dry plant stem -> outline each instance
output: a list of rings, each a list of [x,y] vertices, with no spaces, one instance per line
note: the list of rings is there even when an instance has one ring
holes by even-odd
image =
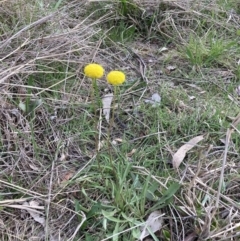
[[[83,224],[86,220],[86,216],[85,216],[84,212],[81,211],[82,217],[81,223],[78,225],[75,231],[72,236],[68,239],[70,241],[74,240],[75,237]]]
[[[55,165],[55,161],[57,161],[58,160],[59,148],[58,148],[55,154],[55,157],[52,163],[51,169],[51,173],[49,183],[49,189],[47,203],[46,211],[46,215],[45,232],[45,237],[48,238],[50,233],[49,226],[49,218],[50,208],[52,192],[53,178],[54,171]],[[61,145],[60,142],[59,144]]]
[[[223,160],[222,165],[221,173],[219,183],[218,191],[216,199],[216,203],[215,207],[217,211],[218,208],[219,206],[220,195],[222,187],[224,176],[224,172],[226,163],[227,155],[229,144],[229,143],[231,136],[233,130],[232,129],[228,129],[227,131],[226,138],[226,142],[225,147]]]
[[[240,112],[237,117],[234,120],[231,127],[229,128],[228,129],[226,135],[226,141],[224,155],[223,160],[221,173],[219,182],[219,186],[216,201],[216,210],[218,209],[220,196],[221,192],[222,185],[224,177],[224,171],[226,163],[227,155],[229,144],[231,137],[231,135],[235,128],[240,122]]]
[[[45,198],[45,194],[44,196],[43,194],[32,191],[30,189],[26,189],[22,187],[15,184],[12,184],[3,180],[0,179],[0,184],[6,185],[8,187],[13,188],[17,190],[25,193],[26,194],[31,195],[35,198]]]
[[[87,168],[88,165],[95,160],[96,156],[96,153],[84,166],[79,169],[71,179],[71,181],[75,180],[84,169]],[[63,193],[63,190],[67,188],[68,184],[67,182],[56,194],[55,193],[52,199],[52,201],[55,200],[56,197],[62,193]],[[0,182],[1,184],[1,180]],[[0,203],[1,205],[1,201]],[[55,204],[54,202],[53,204]]]

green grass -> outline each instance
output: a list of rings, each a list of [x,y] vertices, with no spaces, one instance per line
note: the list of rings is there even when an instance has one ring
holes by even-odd
[[[146,1],[139,3],[134,1],[90,2],[85,5],[72,1],[32,2],[22,0],[17,4],[12,0],[0,9],[0,16],[4,16],[0,25],[0,50],[0,77],[2,88],[0,103],[2,107],[0,113],[1,139],[0,211],[3,224],[0,234],[0,240],[44,240],[135,241],[141,236],[141,229],[152,212],[157,211],[163,214],[163,225],[159,231],[151,234],[152,240],[195,240],[188,235],[196,235],[196,240],[223,240],[238,233],[239,216],[238,211],[238,185],[240,180],[238,168],[239,157],[239,125],[233,126],[233,121],[239,112],[239,98],[235,91],[240,81],[240,49],[236,37],[240,28],[237,23],[239,7],[234,1],[215,1],[210,4],[206,2],[191,5],[191,12],[182,1],[177,5],[166,3],[155,6]],[[114,126],[110,127],[99,109],[94,113],[91,96],[91,81],[83,73],[83,67],[90,62],[96,62],[104,66],[106,74],[111,70],[123,70],[127,77],[126,83],[119,87],[119,96],[115,110]],[[173,168],[172,157],[184,143],[201,134],[204,139],[188,151],[178,170]],[[37,209],[45,220],[47,227],[41,225],[23,206],[23,198],[39,202],[31,209]],[[30,28],[13,36],[25,27],[54,11],[56,15],[48,21]],[[97,81],[100,96],[113,91],[104,78]],[[161,104],[156,107],[144,102],[157,92],[161,97]],[[41,100],[41,104],[25,111],[18,106],[20,102],[27,108],[35,100]],[[229,145],[224,142],[228,128],[234,128]],[[96,153],[96,136],[102,145]],[[236,11],[229,21],[229,12],[232,8]],[[226,166],[221,166],[225,153],[227,157]],[[224,167],[223,183],[219,178]],[[18,9],[24,10],[26,14],[22,15]],[[237,236],[231,240],[239,240]]]
[[[228,60],[228,54],[231,54],[231,49],[238,49],[237,42],[227,42],[222,39],[221,38],[220,40],[218,36],[215,36],[208,32],[207,36],[203,36],[205,37],[199,39],[199,37],[197,36],[190,36],[190,39],[188,44],[187,44],[185,48],[186,56],[189,61],[192,65],[203,66],[208,67],[214,65],[220,64],[224,65],[228,65],[230,64],[226,61]]]

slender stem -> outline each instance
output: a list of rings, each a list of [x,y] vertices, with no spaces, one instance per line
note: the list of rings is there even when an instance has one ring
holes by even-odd
[[[95,134],[95,149],[96,157],[98,165],[98,167],[101,173],[102,177],[103,178],[104,178],[101,167],[99,157],[99,139],[98,122],[97,112],[99,105],[100,107],[99,97],[99,93],[97,84],[97,80],[96,79],[92,79],[92,90],[91,95],[92,107],[94,112],[94,116],[95,128],[94,126]]]
[[[31,111],[30,104],[30,100],[32,92],[32,88],[31,88],[33,85],[33,81],[30,76],[28,80],[27,94],[26,101],[25,99],[26,112],[27,116]]]
[[[94,117],[95,129],[94,127],[95,133],[95,150],[97,154],[98,150],[98,120],[97,115],[98,103],[97,88],[96,79],[93,79],[92,82],[92,103],[93,103],[92,105],[94,113]]]
[[[109,156],[112,168],[116,178],[117,178],[117,173],[114,165],[112,153],[112,152],[111,135],[113,127],[114,121],[115,107],[114,109],[117,95],[117,88],[115,85],[114,87],[113,99],[112,104],[112,116],[111,116],[109,125],[107,139],[108,137],[108,148]]]
[[[117,94],[117,86],[114,86],[113,100],[112,103],[113,108],[112,109],[112,116],[111,116],[109,128],[110,134],[111,136],[111,130],[112,132],[114,122],[115,108],[114,108],[115,106]]]

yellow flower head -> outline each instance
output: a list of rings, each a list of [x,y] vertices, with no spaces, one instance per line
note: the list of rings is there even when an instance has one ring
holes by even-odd
[[[84,71],[84,72],[86,76],[94,79],[99,78],[101,78],[102,77],[104,73],[104,69],[101,65],[93,63],[91,64],[89,64],[85,66]]]
[[[111,84],[115,86],[120,85],[125,82],[125,74],[123,72],[119,71],[110,71],[107,76],[107,80],[109,84]]]

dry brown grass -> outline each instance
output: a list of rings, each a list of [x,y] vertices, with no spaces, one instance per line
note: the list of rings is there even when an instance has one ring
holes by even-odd
[[[234,12],[230,15],[213,1],[209,4],[192,1],[161,1],[162,15],[156,20],[153,31],[162,36],[158,43],[133,41],[127,48],[119,43],[106,44],[108,29],[100,29],[101,23],[111,21],[117,14],[111,11],[95,20],[88,12],[89,1],[72,1],[54,12],[50,5],[55,2],[46,1],[42,7],[25,0],[15,1],[0,1],[0,42],[0,83],[1,89],[0,108],[1,143],[0,169],[0,241],[40,240],[61,241],[84,240],[84,233],[79,231],[85,219],[85,212],[75,212],[74,199],[85,200],[80,188],[86,183],[81,173],[93,160],[93,141],[85,148],[84,143],[90,140],[80,139],[79,134],[62,130],[63,126],[87,112],[85,108],[89,102],[89,84],[82,74],[82,69],[85,64],[93,61],[101,63],[107,71],[111,69],[122,69],[128,73],[129,82],[137,80],[133,86],[127,87],[123,95],[123,100],[127,102],[125,109],[132,107],[132,103],[139,104],[144,95],[154,93],[159,86],[169,88],[169,97],[173,93],[177,93],[176,86],[172,87],[174,80],[185,85],[193,83],[190,77],[186,82],[183,75],[175,78],[164,68],[159,82],[159,62],[164,61],[171,55],[177,64],[190,69],[188,63],[183,62],[183,57],[179,54],[175,57],[177,43],[185,44],[188,40],[190,33],[195,34],[204,19],[207,29],[210,25],[220,31],[224,30],[226,35],[239,29],[239,15]],[[239,149],[235,147],[231,141],[220,147],[218,140],[209,137],[203,145],[198,147],[188,165],[178,172],[170,171],[171,177],[152,176],[163,183],[167,180],[182,182],[183,187],[180,193],[174,197],[174,204],[166,208],[165,228],[171,235],[171,240],[238,240],[239,220]],[[32,100],[43,99],[44,103],[36,108],[34,116],[28,115],[19,109],[18,103],[25,100],[30,96]],[[23,203],[35,200],[39,204],[30,210],[39,210],[46,220],[45,226],[35,222]],[[180,104],[178,95],[167,108],[169,113],[173,112],[184,113],[187,117],[196,106],[187,107]],[[174,141],[164,134],[162,138],[166,142],[158,155],[163,159],[177,148]],[[160,1],[136,1],[144,15],[150,13]],[[158,50],[167,39],[173,43],[172,55],[158,54]],[[140,133],[134,133],[136,138],[143,138],[151,127],[149,123],[144,124]],[[201,76],[206,83],[222,67],[211,74]],[[218,181],[221,174],[227,184],[223,192],[220,188],[225,184]],[[213,11],[219,16],[218,20],[211,18],[207,11]],[[98,201],[98,191],[93,190],[91,198]],[[234,72],[236,66],[226,71],[237,78]],[[86,228],[89,233],[98,233],[91,226]],[[29,78],[34,83],[29,94]],[[240,106],[236,100],[232,113]],[[138,121],[143,123],[146,118],[141,116]],[[186,89],[186,93],[190,95],[192,88]],[[199,105],[205,109],[204,99]],[[227,129],[218,131],[223,136]],[[104,81],[100,81],[101,85],[108,88]],[[130,95],[132,93],[137,94],[136,99]],[[138,27],[140,19],[135,19]],[[232,125],[238,133],[237,125]],[[107,7],[112,10],[111,2]],[[115,132],[116,137],[121,131]],[[223,159],[227,162],[222,166]],[[94,16],[99,9],[95,9]],[[201,88],[194,83],[196,88]]]
[[[5,20],[1,30],[0,56],[1,60],[1,145],[1,190],[3,202],[3,206],[8,204],[8,211],[4,207],[1,212],[1,240],[45,240],[49,236],[51,240],[63,240],[72,236],[78,225],[73,203],[68,197],[69,193],[74,192],[74,188],[70,190],[61,188],[63,179],[82,165],[86,159],[70,136],[64,136],[61,132],[59,127],[65,123],[71,118],[65,114],[58,116],[58,121],[51,121],[51,117],[60,111],[65,103],[67,109],[69,104],[81,100],[86,101],[87,97],[78,96],[78,90],[82,84],[77,77],[77,73],[81,72],[82,66],[95,59],[99,44],[90,40],[99,30],[93,26],[98,22],[92,23],[85,17],[85,10],[86,2],[79,3],[73,2],[64,7],[59,11],[53,12],[45,6],[41,9],[32,3],[23,4],[27,1],[8,1],[1,6],[0,15]],[[31,96],[32,99],[39,98],[42,93],[57,93],[61,99],[55,99],[51,97],[44,99],[44,105],[38,107],[34,120],[25,115],[18,107],[19,100],[24,101],[27,96],[28,77],[33,78],[35,83]],[[37,200],[40,206],[46,206],[45,214],[47,223],[46,228],[31,219],[26,211],[21,207],[22,201],[16,198],[26,196],[28,200]],[[57,65],[70,73],[55,83],[44,85],[39,77],[42,73],[58,73]],[[54,90],[53,86],[65,83],[60,90]],[[73,80],[71,89],[65,89],[69,80]],[[16,20],[16,29],[12,30],[12,20]],[[20,204],[17,208],[12,205],[16,202]],[[48,113],[49,108],[56,113]],[[68,162],[63,156],[67,154]],[[40,69],[43,65],[45,70]]]

